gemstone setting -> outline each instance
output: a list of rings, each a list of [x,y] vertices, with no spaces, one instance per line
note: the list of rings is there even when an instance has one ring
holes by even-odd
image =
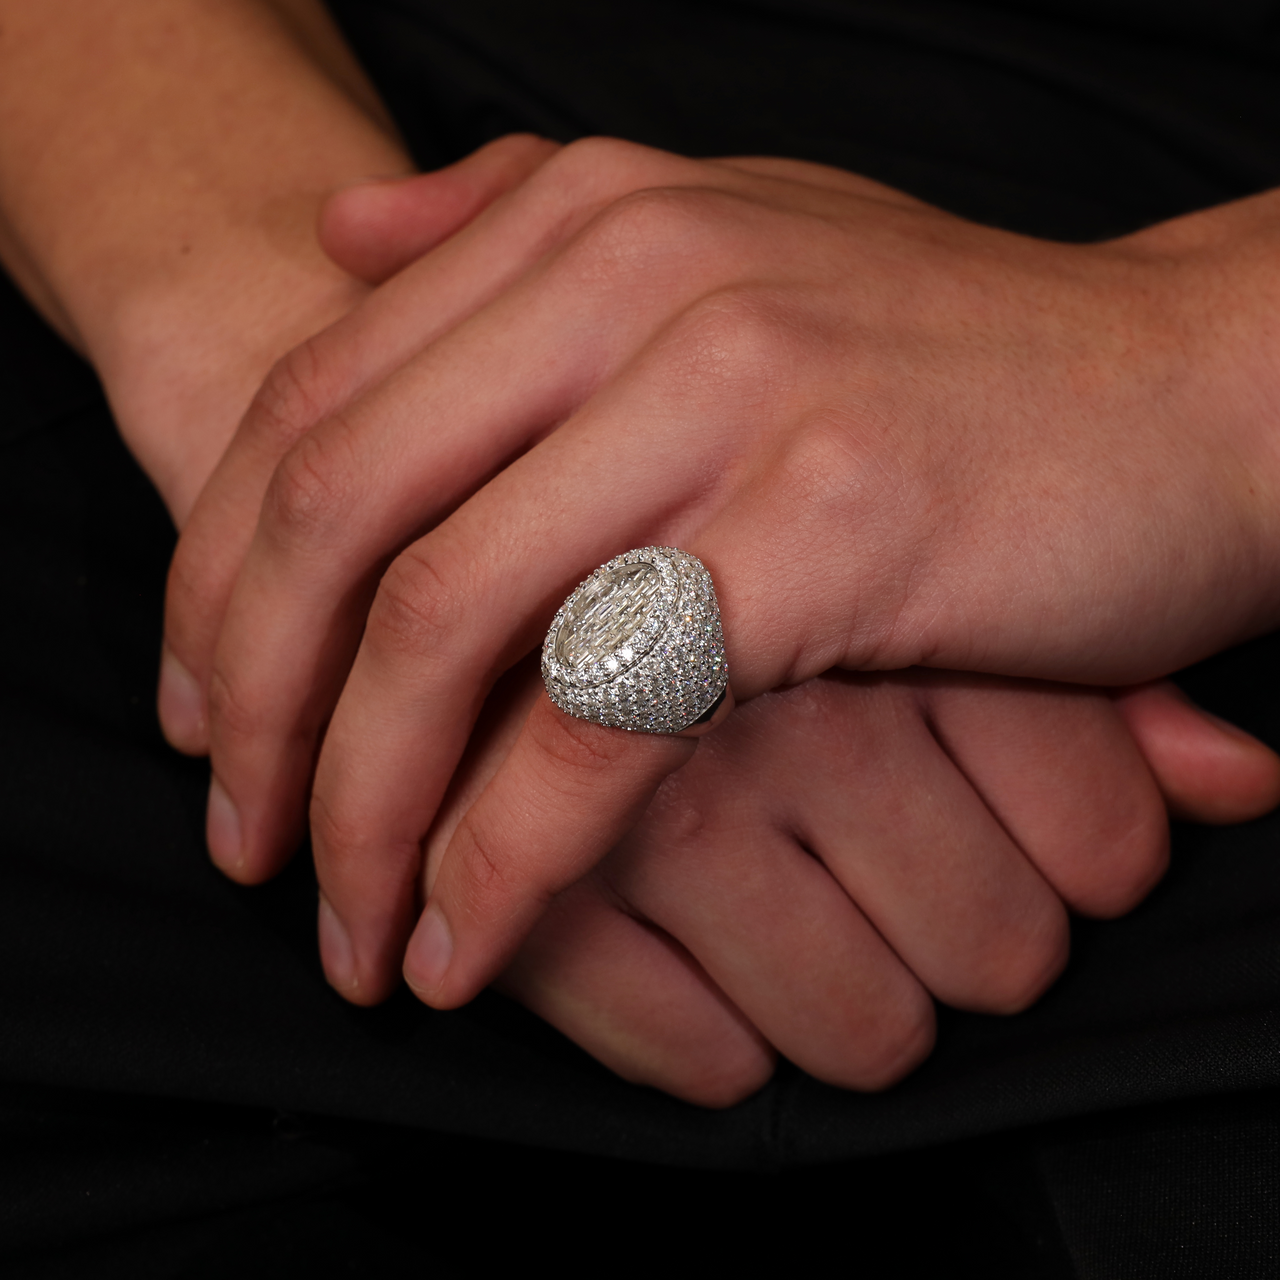
[[[626,552],[598,568],[571,594],[554,617],[543,646],[542,673],[549,696],[564,712],[605,726],[652,733],[678,733],[698,721],[718,703],[727,687],[728,674],[719,607],[710,575],[697,557],[671,547],[645,547]]]

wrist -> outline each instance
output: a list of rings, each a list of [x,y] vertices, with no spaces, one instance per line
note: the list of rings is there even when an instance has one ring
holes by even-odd
[[[125,441],[160,492],[180,528],[259,387],[278,358],[344,314],[369,292],[367,287],[334,267],[316,251],[313,260],[252,251],[244,246],[225,245],[198,267],[148,282],[115,297],[90,326],[85,324],[87,354],[98,370]]]
[[[324,258],[315,232],[322,196],[368,174],[408,170],[409,159],[318,0],[46,0],[38,5],[0,1],[0,256],[46,316],[96,364],[126,438],[180,520],[261,379],[277,356],[343,312],[361,289]]]
[[[1150,295],[1170,351],[1169,418],[1172,426],[1181,420],[1197,437],[1206,470],[1200,481],[1203,491],[1221,494],[1224,531],[1232,540],[1242,596],[1246,600],[1237,641],[1280,626],[1280,366],[1280,192],[1273,192],[1172,220],[1117,242],[1140,257],[1162,282]]]

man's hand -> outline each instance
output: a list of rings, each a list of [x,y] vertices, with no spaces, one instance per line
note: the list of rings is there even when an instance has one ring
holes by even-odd
[[[823,1080],[846,1088],[882,1088],[908,1072],[930,1051],[934,1026],[932,995],[960,1008],[1012,1013],[1034,1002],[1067,960],[1066,904],[1088,915],[1115,916],[1137,902],[1163,871],[1168,847],[1163,799],[1189,817],[1238,820],[1268,809],[1280,796],[1280,761],[1261,744],[1197,711],[1168,684],[1110,697],[1075,687],[916,671],[900,675],[819,677],[794,690],[764,695],[741,708],[661,788],[640,821],[593,872],[555,898],[497,984],[625,1077],[704,1105],[730,1105],[755,1091],[771,1073],[775,1049]],[[489,701],[426,846],[429,881],[466,810],[496,772],[538,694],[536,665],[526,662],[498,685]],[[325,905],[321,909],[321,951],[331,974],[351,971]],[[403,971],[417,987],[419,957],[411,948]],[[348,997],[367,1001],[379,992],[347,988]]]
[[[173,652],[211,699],[211,847],[220,864],[247,881],[270,874],[296,838],[319,731],[332,715],[317,773],[311,819],[320,877],[362,986],[376,990],[413,913],[420,848],[489,686],[538,640],[555,606],[588,568],[627,546],[666,541],[699,553],[718,580],[736,694],[747,699],[827,670],[934,666],[1118,684],[1155,676],[1275,622],[1275,456],[1266,414],[1271,224],[1253,201],[1107,245],[1067,248],[976,227],[846,174],[788,162],[697,163],[617,143],[591,142],[557,152],[527,182],[277,370],[228,454],[222,476],[257,467],[267,499],[248,560],[210,575],[180,549],[168,633]],[[415,945],[422,993],[441,1006],[464,1001],[505,964],[549,897],[584,874],[623,833],[691,745],[572,722],[539,701],[505,762],[452,835]],[[200,715],[168,724],[176,742],[202,747]],[[209,509],[232,484],[215,477]]]

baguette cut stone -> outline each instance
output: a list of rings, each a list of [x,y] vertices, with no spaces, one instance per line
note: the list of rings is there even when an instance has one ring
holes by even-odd
[[[661,585],[661,576],[653,565],[641,562],[599,572],[599,580],[590,580],[590,589],[575,593],[572,607],[567,607],[565,619],[559,630],[556,645],[556,656],[559,662],[575,671],[601,659],[602,652],[614,660],[614,672],[621,663],[634,661],[634,650],[630,643],[642,629],[657,603]]]
[[[632,550],[600,567],[571,594],[554,618],[543,646],[542,673],[550,698],[566,713],[611,727],[658,733],[677,733],[697,721],[719,701],[729,679],[719,609],[709,572],[696,557],[670,547],[649,547]]]

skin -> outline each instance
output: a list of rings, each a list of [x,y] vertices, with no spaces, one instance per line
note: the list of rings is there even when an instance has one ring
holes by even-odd
[[[1165,870],[1168,850],[1164,805],[1136,744],[1181,752],[1188,771],[1174,767],[1158,779],[1167,795],[1191,794],[1214,757],[1231,771],[1215,800],[1265,804],[1276,795],[1275,759],[1235,729],[1230,737],[1166,687],[1149,687],[1114,698],[1066,686],[918,671],[898,675],[827,676],[749,702],[701,744],[690,763],[665,780],[639,822],[591,873],[555,897],[498,984],[627,1078],[708,1106],[730,1105],[755,1091],[771,1075],[775,1049],[829,1084],[866,1090],[893,1084],[928,1055],[935,1034],[932,995],[958,1007],[1005,1015],[1030,1005],[1056,977],[1069,955],[1066,904],[1088,915],[1115,916],[1137,903]],[[491,699],[426,845],[425,882],[435,874],[459,822],[498,770],[539,692],[538,672],[527,662],[507,677]],[[404,972],[416,989],[415,956],[409,954]]]
[[[508,139],[444,174],[350,189],[322,208],[323,194],[373,174],[404,173],[409,164],[374,96],[317,5],[203,0],[4,2],[0,19],[0,255],[33,300],[100,370],[125,437],[185,530],[173,578],[162,716],[175,742],[196,751],[226,729],[226,695],[209,720],[205,699],[220,635],[241,615],[228,611],[262,507],[283,514],[281,462],[340,406],[356,405],[468,317],[480,317],[626,195],[685,161],[604,151],[604,188],[566,162],[541,139]],[[1160,874],[1166,845],[1157,783],[1183,809],[1231,820],[1270,805],[1278,784],[1275,760],[1258,744],[1215,726],[1159,689],[1121,699],[915,674],[872,682],[825,677],[790,693],[762,694],[666,783],[665,764],[691,744],[658,743],[652,760],[623,765],[643,786],[619,825],[615,796],[606,804],[608,857],[559,897],[501,979],[508,989],[623,1074],[713,1106],[735,1101],[767,1077],[775,1045],[826,1079],[878,1088],[911,1067],[931,1043],[931,990],[968,1008],[1014,1009],[1034,998],[1066,959],[1063,901],[1104,914],[1124,909]],[[285,739],[283,786],[267,799],[266,837],[229,857],[214,805],[213,852],[245,880],[270,873],[299,826],[317,728],[338,697],[380,566],[409,536],[390,542],[346,584],[322,656],[303,650],[314,684]],[[436,769],[438,798],[423,822],[434,877],[519,754],[540,706],[518,672],[496,691],[456,776]],[[321,905],[322,946],[332,978],[357,1000],[377,999],[395,973],[406,932],[374,920],[366,959],[340,969],[352,904],[338,891]],[[442,514],[509,460],[503,441],[481,431],[446,461],[452,487]],[[944,779],[947,856],[930,858],[938,831],[896,828],[891,813],[912,814],[922,767]],[[801,193],[824,218],[834,189],[907,211],[915,202],[828,170]],[[816,786],[833,759],[881,763],[895,750],[903,768],[870,789]],[[1091,815],[1088,838],[1056,848],[1054,815],[1068,798]],[[415,842],[391,908],[410,924],[424,868]],[[803,171],[784,162],[742,162],[716,171],[734,182]],[[540,191],[550,198],[532,241],[511,237],[512,221]],[[1007,756],[1010,742],[1081,745],[1028,764]],[[462,718],[468,723],[518,644],[475,683]],[[376,285],[445,241],[442,248],[371,296]],[[922,875],[904,884],[898,856],[912,855]],[[368,893],[377,903],[383,867],[370,864]],[[1219,761],[1219,784],[1206,785],[1205,759]],[[267,629],[259,637],[273,656],[282,633]],[[345,853],[320,868],[330,883]],[[950,751],[988,766],[953,765]],[[448,238],[473,221],[479,236]]]
[[[627,546],[669,542],[700,554],[718,583],[735,691],[741,701],[830,671],[936,667],[1116,685],[1157,676],[1276,623],[1275,451],[1268,407],[1274,197],[1245,201],[1102,246],[1057,246],[974,226],[844,173],[786,162],[694,162],[618,142],[593,141],[565,149],[308,350],[267,395],[278,422],[280,397],[323,366],[268,483],[255,537],[231,592],[206,591],[214,626],[171,615],[170,637],[210,689],[211,848],[222,865],[248,880],[270,872],[298,833],[320,725],[328,721],[311,800],[311,828],[327,910],[331,978],[380,988],[414,904],[419,852],[491,683],[538,642],[552,610],[587,569]],[[596,865],[695,747],[677,739],[616,733],[569,719],[538,700],[503,764],[454,830],[408,953],[416,991],[441,1008],[464,1002],[502,970],[549,900]],[[385,352],[372,377],[334,370],[353,341]],[[251,413],[228,459],[262,438]]]
[[[774,1047],[830,1083],[865,1089],[891,1084],[928,1052],[934,1031],[930,991],[964,1007],[1009,1013],[1033,1001],[1067,959],[1065,920],[1041,880],[1076,911],[1117,915],[1139,900],[1166,864],[1166,828],[1152,779],[1177,814],[1208,821],[1236,821],[1273,803],[1277,779],[1274,757],[1248,736],[1196,710],[1168,683],[1103,697],[1086,690],[915,671],[904,676],[819,678],[790,693],[765,695],[730,719],[687,765],[666,780],[640,822],[591,874],[556,897],[498,984],[625,1076],[713,1107],[742,1100],[771,1074]],[[325,210],[325,241],[337,258],[381,281],[410,263],[427,228],[413,225],[430,180],[344,192]],[[492,695],[427,843],[426,882],[431,879],[458,823],[499,767],[539,689],[528,661]],[[947,830],[929,833],[921,785],[930,772],[949,781],[969,805]],[[1017,881],[1022,849],[1032,849],[1039,874]],[[362,235],[382,259],[361,268]],[[966,833],[977,858],[962,858]]]
[[[241,721],[237,713],[229,715],[229,749],[220,756],[215,732],[215,768],[224,770],[223,759],[234,769],[239,749],[248,763],[244,773],[260,784],[258,813],[243,823],[244,804],[234,817],[228,817],[226,783],[211,803],[211,846],[230,873],[249,881],[271,873],[300,829],[302,800],[317,728],[327,717],[355,648],[355,630],[363,625],[378,575],[392,552],[383,548],[377,567],[361,585],[331,569],[351,553],[350,542],[369,535],[360,525],[359,504],[342,505],[341,496],[362,494],[365,485],[378,486],[372,470],[353,483],[349,465],[360,465],[361,413],[367,398],[385,396],[373,411],[378,450],[388,447],[387,423],[395,421],[399,402],[421,414],[424,404],[405,388],[414,366],[467,328],[463,321],[481,316],[487,299],[523,288],[540,271],[550,273],[538,246],[532,256],[532,269],[523,281],[493,248],[518,223],[522,234],[529,231],[529,209],[515,197],[529,196],[525,188],[496,203],[467,230],[426,260],[406,268],[359,315],[321,336],[301,355],[297,367],[286,367],[278,385],[264,388],[266,427],[250,413],[209,492],[236,491],[251,505],[265,494],[266,504],[254,544],[235,585],[228,575],[219,580],[202,568],[209,563],[204,548],[214,542],[225,547],[232,530],[216,517],[206,524],[197,510],[176,562],[170,612],[170,642],[201,675],[188,684],[198,690],[211,677],[216,701],[221,697],[233,708],[251,706],[253,715]],[[386,733],[397,735],[396,714],[385,707],[376,710],[376,734],[356,738],[372,766],[358,781],[378,772],[376,802],[360,806],[344,832],[326,807],[311,812],[322,882],[327,896],[321,912],[322,950],[330,978],[346,995],[363,1003],[383,997],[394,982],[405,935],[421,907],[419,833],[432,826],[437,803],[432,790],[433,762],[418,741],[428,739],[434,751],[443,736],[439,727],[430,733],[422,730],[420,705],[405,735],[388,748]],[[495,888],[529,896],[510,911],[505,922],[513,937],[536,916],[540,904],[556,899],[555,921],[566,928],[560,899],[554,896],[578,878],[599,852],[623,836],[672,760],[688,760],[691,744],[597,732],[592,727],[565,721],[538,700],[524,719],[524,736],[505,749],[503,767],[484,771],[489,789],[469,792],[467,813],[437,820],[435,830],[449,829],[455,850],[459,839],[469,839],[468,824],[488,805],[531,731],[554,734],[564,726],[579,753],[577,778],[566,784],[553,770],[567,763],[563,743],[544,751],[553,771],[526,779],[509,838],[520,845],[520,872],[532,873],[533,881],[517,882],[513,889],[506,868],[483,863],[489,882],[479,890],[465,884],[459,895],[466,911],[502,913],[512,904],[484,903],[483,894]],[[971,872],[972,880],[988,879],[1000,886],[989,901],[965,897],[953,884],[938,900],[948,899],[952,919],[964,921],[970,944],[952,937],[940,949],[942,954],[930,960],[910,952],[909,943],[899,943],[898,963],[918,980],[924,971],[922,986],[963,1005],[988,1009],[1022,1008],[1047,982],[1066,956],[1062,909],[1018,878],[1037,857],[1037,839],[1033,834],[1010,856],[1009,842],[981,826],[995,806],[986,795],[957,826],[975,831],[974,844],[981,849],[982,873]],[[1068,879],[1091,863],[1099,882],[1111,877],[1109,900],[1091,899],[1063,883],[1052,887],[1078,908],[1108,915],[1132,905],[1158,874],[1163,863],[1163,824],[1148,779],[1141,784],[1106,746],[1096,759],[1103,764],[1099,771],[1080,779],[1077,791],[1068,783],[1062,793],[1081,799],[1045,818],[1043,831],[1057,833],[1075,824],[1072,818],[1090,795],[1104,825],[1112,824],[1104,839],[1083,831],[1068,849],[1058,851],[1055,865],[1067,870]],[[427,489],[407,497],[397,512],[393,487],[381,489],[380,519],[390,510],[403,522],[387,545],[410,541],[422,521],[432,524],[440,515],[449,513],[482,475],[501,461],[476,460],[472,449],[483,447],[487,434],[479,430],[460,433],[442,447],[435,433],[422,433],[412,419],[399,439],[394,440],[386,456],[395,459],[395,473],[413,478],[431,477]],[[1198,733],[1204,724],[1165,690],[1152,690],[1117,701],[1106,713],[1123,715],[1161,739],[1166,748],[1175,740],[1183,745],[1163,751],[1164,790],[1181,806],[1179,787],[1195,789],[1195,769],[1179,770],[1191,755],[1225,748],[1229,755],[1240,741],[1210,747],[1210,735]],[[905,1068],[928,1039],[909,1015],[882,1043],[864,1034],[853,1035],[823,1063],[794,1046],[800,1038],[784,1029],[773,1038],[787,1044],[787,1052],[824,1077],[863,1086],[886,1081]],[[425,180],[415,179],[401,189],[348,193],[325,214],[331,250],[339,256],[349,253],[359,262],[359,227],[366,222],[377,225],[383,249],[393,240],[398,218],[411,217],[411,187]],[[731,182],[750,181],[760,169],[835,183],[839,194],[871,195],[880,209],[919,211],[920,206],[898,195],[845,175],[774,162],[739,162],[718,166]],[[905,758],[911,763],[892,779],[878,779],[861,793],[856,807],[860,813],[884,799],[906,811],[917,794],[921,765],[939,748],[931,730],[917,733]],[[740,766],[691,770],[691,765],[676,775],[713,807],[718,794],[739,796],[758,787],[767,793],[775,784],[779,798],[789,792],[791,781],[771,782],[766,770],[754,786],[744,786]],[[219,646],[233,628],[237,597],[250,596],[255,661],[266,677],[255,677],[250,692],[235,695],[235,662]],[[593,144],[588,181],[616,184],[635,174],[609,175],[599,163],[601,148],[625,165],[640,157],[641,164],[686,166],[681,173],[705,177],[707,167],[612,144]],[[431,966],[436,960],[420,926],[404,966],[412,986],[431,1002],[458,1002],[440,998],[432,983]],[[197,695],[167,719],[170,734],[193,750],[205,747],[204,704]],[[405,663],[394,680],[396,700],[411,694],[430,658],[422,649],[403,643],[411,634],[396,635]],[[623,808],[599,808],[591,789],[602,781],[616,782],[619,759],[633,770],[628,779],[642,794],[638,803],[633,790],[623,794]],[[278,491],[300,478],[287,476],[291,458],[309,473],[306,522],[301,528]],[[468,730],[479,703],[472,684],[458,680],[448,693],[457,694],[458,724],[448,727],[457,737]],[[563,161],[550,156],[526,186],[545,182],[539,197],[554,200],[566,182]],[[571,1002],[551,1002],[544,1010],[583,1043],[610,1060],[589,1029],[562,1012]],[[1106,779],[1131,779],[1137,807],[1145,815],[1137,820],[1123,805],[1108,809]],[[329,478],[316,466],[324,458],[316,440],[327,431],[342,439],[343,465]],[[901,883],[889,895],[888,913],[905,918],[922,914],[920,895]],[[1265,754],[1249,758],[1258,766],[1248,785],[1259,789],[1252,794],[1266,805],[1274,789],[1273,765]],[[607,825],[586,831],[577,847],[565,839],[566,815],[602,813]],[[770,944],[754,944],[758,951],[776,943],[776,954],[796,968],[796,951],[776,922],[768,930],[747,930],[755,938],[770,937]],[[262,662],[263,647],[255,642],[280,627],[279,650],[302,676]],[[685,895],[711,904],[731,889],[735,863],[724,861],[714,889],[705,883],[700,894]],[[905,824],[897,832],[899,854],[937,843],[937,833],[913,831]],[[405,805],[398,814],[391,790],[416,800],[402,834],[385,837],[387,817],[403,818]],[[437,889],[455,853],[440,849],[439,836],[430,837],[436,850],[426,882]],[[1087,754],[1083,748],[1069,759],[1041,762],[1044,777],[1057,780],[1072,771]],[[299,595],[287,572],[277,572],[293,555],[306,557],[305,590]],[[1053,718],[1063,704],[1039,708],[1036,721],[1040,733],[1049,741],[1059,736]],[[529,857],[528,833],[542,825],[551,833],[542,861]],[[342,523],[341,537],[327,541],[325,502],[337,497],[342,521],[334,520],[328,531]],[[841,969],[840,950],[833,942],[815,950],[830,961],[824,977]],[[404,468],[404,453],[419,446],[432,451],[430,463]],[[850,1048],[855,1040],[884,1054],[879,1068],[867,1068],[865,1051],[861,1055]],[[868,891],[836,873],[831,879],[861,904]],[[984,960],[976,957],[973,938],[1000,938],[994,953]],[[1098,857],[1099,852],[1124,848],[1123,827],[1134,844],[1132,865],[1123,856]],[[365,267],[376,280],[402,264],[393,253],[375,267]],[[1114,723],[1099,715],[1092,731],[1098,744],[1106,743]],[[644,841],[654,858],[662,846],[670,847],[670,834],[655,833]],[[1009,742],[1021,740],[1014,730],[1019,715],[1010,706],[1002,733]],[[471,501],[477,502],[545,445],[539,445],[517,467],[510,467]],[[821,966],[797,966],[811,978],[813,990],[832,990],[816,976]],[[794,999],[782,986],[773,986],[777,1007],[786,1009]],[[792,924],[811,927],[813,914],[796,908]],[[487,274],[478,293],[469,293],[483,258]],[[328,655],[307,638],[327,635],[334,646]],[[647,775],[643,758],[638,769],[633,753],[648,753],[657,766]],[[855,848],[866,843],[866,832],[848,832],[847,845]],[[848,1007],[869,1006],[866,994],[841,998]],[[509,495],[488,511],[497,524],[504,514]],[[334,737],[332,726],[321,758],[321,781]],[[336,582],[346,618],[331,612]],[[882,729],[875,741],[907,731],[901,724]],[[919,1008],[903,995],[887,1001],[905,1010]],[[264,570],[269,584],[246,587],[253,574]],[[549,480],[535,487],[540,505],[553,487]],[[377,599],[364,638],[377,633]],[[928,726],[932,714],[916,706],[917,725]],[[708,843],[720,849],[735,847],[726,834]],[[947,841],[962,865],[964,840]],[[273,719],[283,705],[286,743]],[[306,700],[301,724],[291,697]],[[993,975],[1005,975],[1010,989],[997,990]],[[324,378],[305,383],[305,372],[324,370]],[[1018,786],[1033,792],[1032,778],[1022,773]],[[283,772],[293,751],[296,771],[292,778]],[[881,685],[875,696],[891,700],[896,693]],[[532,903],[532,910],[512,925],[515,913]],[[986,751],[999,747],[1000,735],[987,739]],[[883,1062],[898,1053],[897,1067],[883,1069]],[[908,1051],[891,1042],[903,1037],[913,1046]],[[423,240],[409,229],[405,234],[419,248]],[[420,501],[441,503],[426,515]],[[809,800],[820,811],[824,804],[822,793]],[[412,627],[411,609],[396,607]],[[1021,921],[1026,932],[1006,927],[1009,921]],[[519,989],[531,1001],[536,984]],[[510,450],[510,437],[500,436],[500,449]],[[407,758],[410,765],[397,774],[397,761]],[[317,788],[317,807],[330,803]],[[1184,804],[1195,808],[1204,790]],[[580,903],[586,890],[579,888],[571,896]],[[388,533],[386,525],[373,532],[372,539]],[[501,382],[480,380],[486,391]],[[245,525],[240,525],[241,547],[246,546]],[[306,384],[307,395],[300,399],[296,387]],[[733,734],[732,719],[719,734]],[[358,793],[347,777],[339,784]],[[527,145],[523,139],[509,141],[511,147]],[[247,793],[233,781],[238,799]],[[1053,878],[1040,875],[1039,888]],[[767,1013],[755,1011],[758,1020],[767,1020]],[[757,979],[753,990],[769,986]],[[735,667],[735,686],[743,688]],[[482,676],[479,694],[489,683]],[[342,699],[351,697],[350,681]],[[511,347],[500,347],[507,360]]]
[[[352,308],[368,287],[326,257],[314,232],[321,201],[335,189],[380,174],[408,173],[412,166],[375,94],[318,3],[238,0],[0,0],[0,256],[9,272],[50,321],[99,371],[126,441],[182,523],[258,387],[278,357]]]

